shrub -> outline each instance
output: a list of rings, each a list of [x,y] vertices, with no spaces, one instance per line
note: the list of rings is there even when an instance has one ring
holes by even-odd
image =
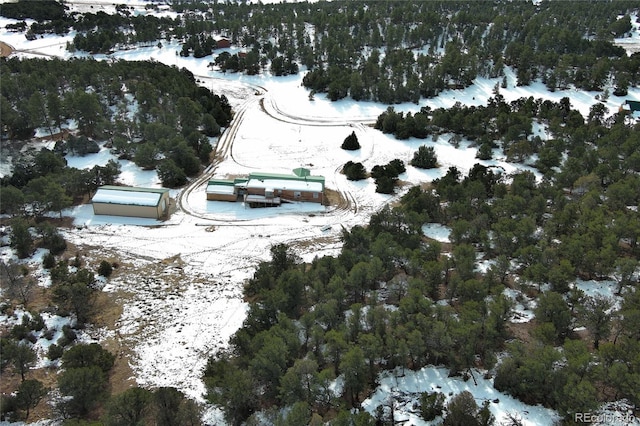
[[[445,395],[440,392],[434,392],[430,393],[426,392],[420,393],[419,403],[420,401],[420,414],[423,419],[427,421],[433,421],[437,416],[441,416],[444,410]]]
[[[392,194],[396,183],[396,179],[391,177],[383,176],[376,180],[376,192],[386,194]]]
[[[433,168],[437,167],[437,158],[433,147],[428,147],[423,145],[419,147],[410,163],[413,166],[418,168],[427,169]]]
[[[357,150],[361,148],[359,142],[355,133],[355,131],[353,131],[350,135],[346,137],[341,146],[342,149],[349,150]]]
[[[49,360],[54,361],[62,357],[64,351],[63,347],[56,344],[52,344],[51,346],[50,344],[48,351],[47,356]]]
[[[43,268],[45,269],[49,269],[53,268],[56,264],[55,257],[52,253],[48,252],[50,253],[45,254],[43,258]]]
[[[27,338],[29,334],[30,330],[26,324],[16,324],[11,330],[10,334],[15,340],[20,341]]]
[[[58,340],[58,344],[63,347],[67,346],[71,343],[76,340],[77,336],[74,330],[68,325],[64,325],[62,328],[63,336]]]
[[[46,248],[48,248],[51,254],[56,255],[60,254],[65,251],[67,245],[62,235],[56,232],[49,236],[49,237],[43,245]]]
[[[343,167],[342,171],[346,176],[348,180],[356,181],[361,180],[366,178],[366,170],[361,162],[355,163],[349,160]]]
[[[492,157],[492,147],[490,143],[483,143],[479,148],[475,157],[481,160],[490,160]]]
[[[80,156],[84,156],[88,154],[94,153],[98,153],[100,149],[99,145],[95,141],[84,136],[77,136],[70,135],[65,145],[66,149],[71,153]]]
[[[33,331],[40,331],[44,329],[45,328],[45,324],[43,319],[39,312],[34,314],[32,314],[32,316],[28,324],[29,329]]]
[[[394,175],[397,176],[402,173],[406,172],[406,167],[403,161],[399,159],[396,159],[392,160],[388,163],[387,168],[388,168],[390,173],[393,171]]]
[[[54,329],[48,329],[46,330],[45,330],[42,336],[44,338],[48,340],[52,340],[55,334],[56,330]]]
[[[398,159],[394,159],[386,165],[377,165],[372,168],[370,175],[374,178],[376,186],[376,192],[380,193],[389,194],[393,193],[394,188],[397,182],[398,175],[406,170],[403,162]]]
[[[112,264],[106,260],[102,260],[98,268],[98,274],[106,278],[107,278],[112,274],[113,270]]]

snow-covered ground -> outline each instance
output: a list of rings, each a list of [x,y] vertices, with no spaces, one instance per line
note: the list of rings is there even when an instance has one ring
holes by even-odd
[[[393,399],[396,421],[417,426],[441,423],[441,418],[430,422],[424,421],[414,407],[421,392],[440,392],[446,396],[445,405],[454,396],[464,391],[470,391],[479,407],[486,401],[489,401],[489,408],[496,420],[496,424],[508,424],[509,415],[519,418],[523,426],[537,426],[552,425],[560,419],[555,411],[539,406],[533,406],[527,405],[512,397],[495,390],[493,386],[493,380],[485,378],[482,372],[475,370],[473,372],[475,379],[470,378],[466,381],[459,377],[449,377],[449,370],[441,367],[425,367],[417,371],[411,371],[405,370],[403,374],[398,370],[385,373],[380,376],[380,384],[375,393],[361,404],[364,408],[373,415],[377,407],[382,406],[390,407]]]
[[[93,215],[90,204],[67,209],[64,214],[74,217],[77,228],[65,231],[64,238],[82,248],[85,256],[97,259],[113,255],[122,265],[103,291],[127,294],[115,334],[133,350],[129,362],[139,384],[146,386],[174,386],[200,401],[204,390],[200,376],[208,356],[227,345],[229,337],[240,327],[246,315],[246,305],[242,299],[242,286],[260,261],[269,259],[269,248],[276,243],[290,243],[305,261],[340,251],[339,230],[368,222],[370,216],[395,197],[375,193],[373,181],[350,182],[339,171],[346,160],[361,161],[367,168],[399,158],[407,163],[420,145],[434,146],[442,168],[426,171],[409,166],[400,179],[408,184],[399,190],[400,194],[410,186],[443,176],[449,166],[456,166],[464,175],[476,162],[502,167],[508,173],[532,167],[508,163],[499,153],[490,161],[475,160],[476,149],[464,140],[457,149],[446,138],[399,141],[368,126],[388,105],[347,100],[331,102],[319,93],[312,102],[301,84],[303,75],[275,78],[267,74],[251,77],[238,74],[223,74],[206,67],[211,60],[179,57],[180,44],[163,42],[163,47],[153,46],[95,56],[99,59],[151,60],[190,69],[202,85],[229,98],[238,118],[232,125],[236,132],[225,160],[215,166],[215,177],[243,174],[253,171],[288,172],[301,165],[326,178],[326,187],[340,193],[347,201],[341,207],[302,203],[271,209],[249,209],[238,203],[206,201],[204,184],[184,192],[172,191],[172,198],[183,196],[184,211],[179,210],[166,221]],[[428,390],[437,385],[455,392],[470,386],[434,368],[408,374],[402,382],[390,376],[363,406],[373,408],[391,389]],[[0,18],[0,39],[15,47],[17,57],[73,57],[65,48],[74,33],[62,37],[49,35],[29,42],[23,35],[6,31],[5,25],[14,21]],[[530,96],[558,101],[568,95],[574,108],[587,115],[598,93],[571,90],[549,93],[540,82],[524,87],[515,87],[515,74],[507,70],[508,88],[499,90],[507,101]],[[499,80],[479,79],[470,89],[446,91],[438,98],[394,106],[397,111],[418,111],[422,106],[449,107],[456,102],[472,105],[485,104]],[[495,391],[489,382],[482,380],[476,398],[500,399],[501,403],[490,406],[499,420],[510,410],[518,410],[519,416],[531,424],[552,423],[556,414],[536,407],[526,407]],[[160,186],[156,173],[139,171],[131,162],[121,161],[123,171],[119,182],[130,185]],[[106,163],[113,156],[104,148],[97,154],[68,158],[69,164],[80,169]],[[108,10],[112,1],[66,1],[79,9]],[[605,104],[612,113],[626,99],[640,100],[640,89],[633,88],[625,99],[610,95]],[[343,151],[338,146],[354,130],[363,148],[354,152]],[[427,228],[437,240],[448,241],[446,228]],[[147,2],[128,1],[137,9]]]

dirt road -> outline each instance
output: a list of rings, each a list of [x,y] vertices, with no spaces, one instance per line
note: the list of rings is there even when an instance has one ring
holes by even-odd
[[[13,47],[9,45],[4,42],[0,41],[0,57],[6,57],[10,56],[13,52],[14,51]]]

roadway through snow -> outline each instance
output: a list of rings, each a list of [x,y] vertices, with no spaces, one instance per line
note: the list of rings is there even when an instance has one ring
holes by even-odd
[[[286,113],[264,87],[243,83],[249,89],[254,91],[254,95],[245,100],[234,109],[234,116],[228,128],[223,132],[214,148],[212,162],[199,177],[187,185],[179,194],[177,200],[178,208],[188,215],[209,221],[213,224],[221,225],[225,223],[249,225],[250,219],[218,219],[214,213],[204,212],[190,205],[189,199],[195,191],[207,185],[208,181],[216,174],[219,164],[225,161],[231,161],[244,167],[251,168],[255,167],[239,163],[233,155],[233,146],[242,126],[248,124],[244,121],[248,111],[256,108],[273,119],[282,122],[300,126],[323,127],[348,126],[364,134],[371,131],[367,125],[375,123],[375,117],[305,117]],[[344,187],[331,188],[340,194],[340,200],[336,205],[332,206],[324,216],[330,216],[333,223],[340,224],[347,216],[351,216],[359,212],[357,199],[349,188]],[[215,78],[210,76],[195,75],[205,84]],[[376,145],[372,143],[371,148],[364,160],[372,157]],[[342,163],[335,170],[336,175],[341,175]],[[339,182],[340,178],[334,181]]]
[[[233,106],[234,118],[215,144],[212,164],[180,191],[176,198],[178,212],[165,223],[149,227],[127,226],[105,223],[63,230],[65,239],[83,250],[83,255],[92,262],[107,258],[118,259],[121,265],[105,291],[127,294],[121,302],[122,313],[111,328],[138,384],[145,387],[173,386],[200,402],[205,390],[201,378],[208,357],[227,347],[230,336],[241,326],[246,314],[246,305],[242,296],[242,283],[252,275],[259,262],[268,260],[270,247],[280,243],[288,244],[304,261],[311,261],[314,256],[335,255],[340,249],[340,225],[350,226],[366,223],[373,210],[366,195],[357,193],[364,187],[350,184],[341,174],[342,164],[332,162],[334,151],[326,158],[324,172],[332,190],[340,193],[339,202],[326,208],[274,210],[259,218],[250,214],[243,219],[221,215],[206,207],[204,190],[210,178],[235,169],[246,170],[263,163],[240,164],[247,161],[238,148],[247,142],[244,130],[250,130],[256,114],[279,123],[288,123],[290,128],[312,128],[314,132],[335,131],[332,126],[356,131],[368,144],[358,161],[372,158],[375,152],[374,131],[366,125],[374,120],[370,117],[303,117],[287,112],[287,99],[273,97],[265,87],[215,77],[213,72],[200,73],[209,75],[195,75],[201,85],[220,95],[225,93]],[[54,53],[36,48],[15,52],[28,57],[33,55],[59,57],[56,44]],[[328,232],[321,228],[327,224],[334,225]]]

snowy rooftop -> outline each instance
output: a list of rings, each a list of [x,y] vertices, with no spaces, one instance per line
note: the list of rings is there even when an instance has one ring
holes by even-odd
[[[247,187],[256,188],[275,189],[284,190],[301,191],[322,192],[322,183],[299,180],[262,179],[250,179],[246,184]]]
[[[98,189],[91,201],[95,203],[120,204],[144,206],[157,206],[164,192],[168,192],[168,190],[163,190],[144,188],[137,188],[133,189],[128,187],[122,187],[122,188],[110,186],[111,187],[102,187]]]
[[[234,194],[235,188],[233,185],[228,185],[212,183],[208,183],[206,190],[206,193],[221,194]]]

